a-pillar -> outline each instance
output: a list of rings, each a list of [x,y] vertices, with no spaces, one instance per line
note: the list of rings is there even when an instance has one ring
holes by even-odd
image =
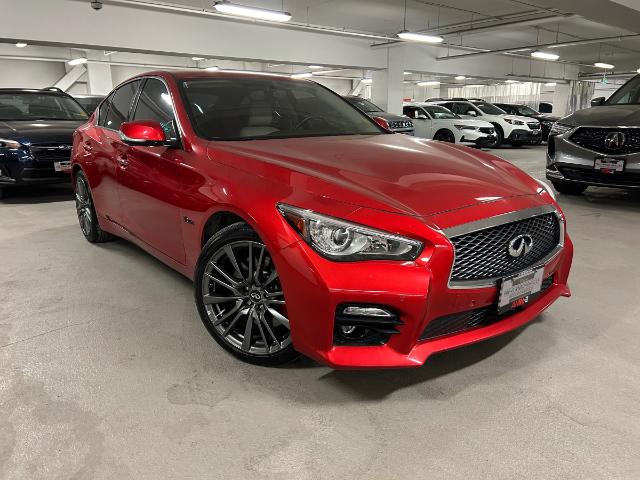
[[[403,98],[405,61],[404,54],[404,47],[400,47],[387,48],[387,69],[373,71],[371,89],[373,102],[388,112],[396,114],[402,114],[402,104]]]

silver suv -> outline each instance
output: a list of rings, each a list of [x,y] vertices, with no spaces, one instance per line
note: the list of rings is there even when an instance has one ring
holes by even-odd
[[[589,185],[634,189],[640,189],[640,74],[631,79],[619,89],[607,100],[602,97],[591,100],[592,108],[578,111],[556,122],[551,130],[548,143],[546,176],[559,192],[567,194],[582,194]]]

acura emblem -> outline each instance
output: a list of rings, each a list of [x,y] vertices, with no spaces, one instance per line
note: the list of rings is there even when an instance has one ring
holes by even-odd
[[[527,234],[519,235],[515,237],[509,242],[508,247],[508,252],[511,257],[515,258],[519,258],[524,256],[528,254],[531,250],[533,246],[533,240],[531,236]]]
[[[620,150],[624,145],[626,140],[625,136],[623,132],[618,131],[616,132],[612,132],[608,134],[605,138],[604,142],[606,148],[613,151]]]

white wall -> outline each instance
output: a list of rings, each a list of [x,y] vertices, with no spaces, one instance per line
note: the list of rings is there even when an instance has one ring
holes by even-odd
[[[14,87],[25,88],[44,88],[54,85],[65,73],[64,63],[58,62],[31,61],[29,60],[8,60],[0,59],[0,88],[10,88]]]

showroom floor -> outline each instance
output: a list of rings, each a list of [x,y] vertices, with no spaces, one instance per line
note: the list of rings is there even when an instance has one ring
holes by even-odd
[[[119,241],[94,247],[81,236],[68,188],[48,187],[14,194],[0,204],[0,479],[97,479],[222,478],[227,479],[437,478],[458,479],[640,478],[640,409],[640,221],[640,194],[593,188],[584,197],[560,197],[575,246],[571,299],[561,299],[535,323],[508,336],[433,357],[422,369],[339,373],[304,360],[280,369],[260,368],[235,361],[214,343],[201,324],[194,306],[191,283],[131,244]],[[540,178],[543,174],[544,147],[494,151]]]

